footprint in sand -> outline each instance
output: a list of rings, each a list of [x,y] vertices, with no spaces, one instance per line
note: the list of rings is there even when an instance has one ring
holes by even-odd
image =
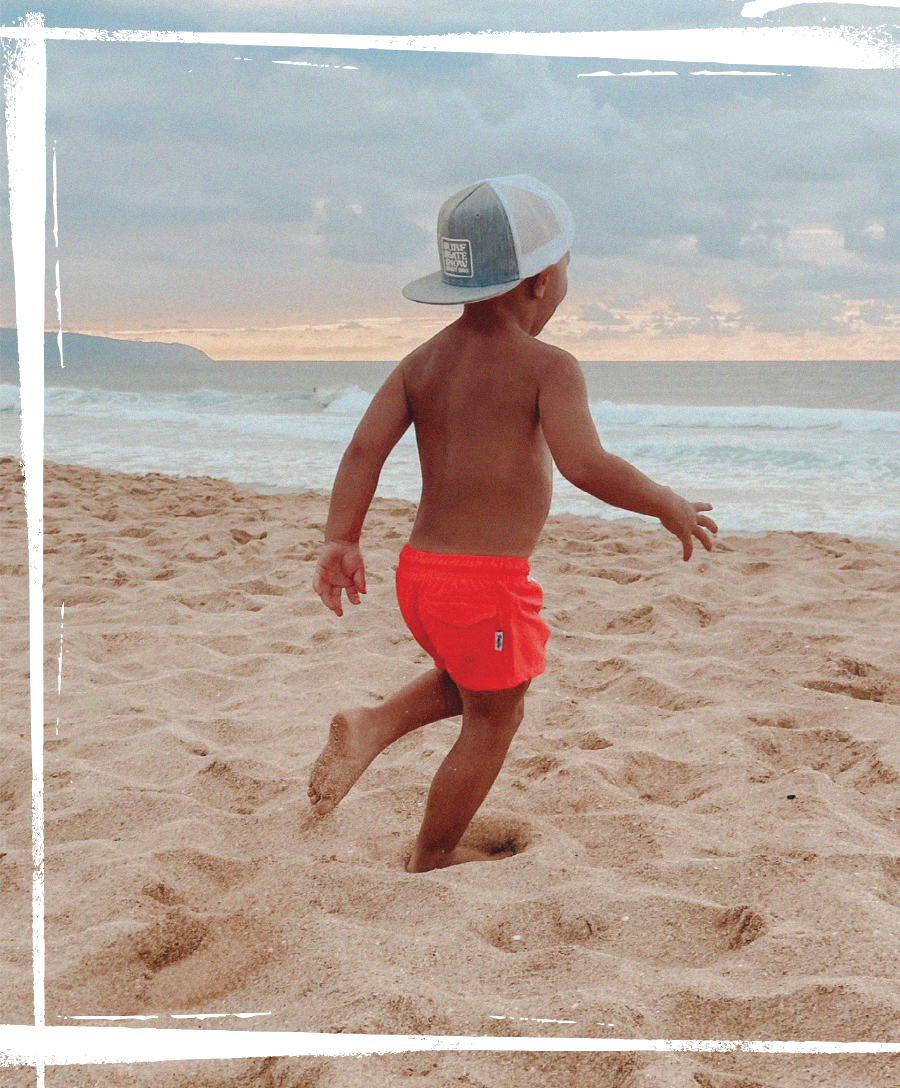
[[[182,960],[191,955],[198,949],[207,935],[209,928],[208,921],[181,908],[173,908],[167,911],[163,919],[149,927],[135,939],[134,950],[139,958],[151,972],[155,973]]]
[[[575,946],[586,951],[600,951],[629,960],[643,961],[662,966],[670,965],[703,967],[747,946],[763,936],[767,925],[763,916],[747,904],[724,908],[672,896],[651,896],[629,900],[605,899],[588,888],[571,888],[567,898],[542,898],[515,905],[494,922],[475,929],[486,942],[507,953],[528,952],[562,946]]]
[[[881,887],[876,893],[880,899],[894,907],[900,909],[900,857],[882,858],[880,865],[882,874]]]
[[[511,769],[529,779],[542,778],[561,766],[561,761],[552,755],[544,754],[534,754],[530,756],[515,759]]]
[[[512,917],[506,917],[480,930],[480,934],[486,942],[504,953],[526,953],[564,945],[601,946],[608,932],[609,924],[599,913],[587,911],[569,911],[533,903],[514,911]]]
[[[656,804],[676,807],[697,799],[709,791],[716,783],[715,770],[701,765],[669,760],[648,751],[627,752],[622,769],[616,775],[616,781],[624,788],[636,792],[641,800]]]
[[[612,746],[612,742],[594,732],[584,732],[574,737],[573,739],[577,747],[584,751],[598,751],[603,750]]]
[[[790,732],[752,738],[756,749],[776,771],[789,771],[806,768],[825,774],[838,783],[847,784],[864,793],[895,785],[900,778],[900,770],[887,765],[880,757],[880,747],[877,742],[859,740],[843,730],[830,729],[796,730]]]
[[[897,1006],[863,983],[834,981],[797,983],[787,979],[774,983],[774,992],[766,994],[754,993],[749,983],[735,980],[732,992],[711,992],[699,986],[672,991],[666,995],[660,1031],[684,1038],[744,1039],[749,1038],[782,1039],[813,1039],[822,1037],[823,1025],[828,1025],[828,1038],[840,1039],[892,1040],[896,1038]],[[892,1082],[864,1080],[872,1088]],[[825,1085],[829,1081],[821,1079],[814,1083]]]
[[[221,902],[233,892],[240,898],[242,886],[252,879],[266,864],[261,858],[229,858],[194,849],[186,848],[154,853],[152,871],[141,889],[143,894],[165,906],[195,903],[208,907]]]
[[[250,764],[246,761],[229,760],[216,755],[195,774],[193,788],[185,791],[215,807],[242,815],[252,814],[255,810],[288,788],[290,784],[289,779],[263,779],[250,772]]]
[[[186,901],[169,885],[164,881],[159,880],[149,882],[142,887],[142,893],[159,903],[165,906],[174,906],[182,904]]]
[[[493,857],[500,856],[507,857],[514,856],[526,850],[533,842],[533,831],[526,823],[503,817],[477,816],[464,835],[463,843]]]
[[[605,630],[609,632],[640,633],[658,630],[660,623],[652,605],[646,604],[626,611],[620,612],[615,615],[605,623]]]
[[[748,715],[749,722],[762,728],[795,729],[800,727],[801,723],[796,713],[790,709],[783,711],[761,712]]]
[[[860,700],[876,702],[897,701],[896,699],[887,699],[887,685],[876,681],[858,682],[846,681],[818,678],[810,678],[803,682],[803,687],[832,694],[837,694]]]
[[[162,916],[136,933],[119,941],[106,951],[108,962],[116,963],[119,988],[123,995],[116,1004],[138,1013],[146,1008],[156,1013],[171,1008],[182,1010],[220,997],[247,983],[247,979],[270,958],[273,935],[267,918],[246,916],[242,910],[225,913],[196,913],[181,905],[164,908]]]
[[[765,920],[762,915],[747,905],[740,905],[728,909],[718,918],[717,927],[726,941],[728,950],[734,950],[745,947],[760,937],[765,929]]]

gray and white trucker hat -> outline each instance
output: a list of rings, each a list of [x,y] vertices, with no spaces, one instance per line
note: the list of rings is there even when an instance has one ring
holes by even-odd
[[[537,180],[527,175],[512,175],[480,181],[451,196],[442,206],[438,215],[437,242],[442,270],[413,281],[403,288],[402,295],[413,301],[435,304],[458,304],[482,300],[505,294],[521,282],[560,260],[571,247],[573,236],[573,223],[570,209],[557,194]]]

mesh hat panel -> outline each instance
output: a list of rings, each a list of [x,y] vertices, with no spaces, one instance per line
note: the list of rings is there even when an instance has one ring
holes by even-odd
[[[546,200],[532,192],[518,188],[497,184],[497,189],[511,213],[511,217],[516,224],[520,252],[523,257],[531,255],[534,251],[548,244],[561,232],[562,226],[554,210],[548,207]]]
[[[565,202],[553,191],[527,175],[516,175],[510,177],[494,179],[492,183],[506,206],[518,245],[520,276],[524,279],[536,274],[559,260],[571,247],[574,233],[571,214]]]

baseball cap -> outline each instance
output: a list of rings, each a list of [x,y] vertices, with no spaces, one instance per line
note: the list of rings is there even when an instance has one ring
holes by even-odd
[[[521,174],[481,180],[454,194],[440,208],[437,226],[437,241],[441,270],[408,283],[401,292],[409,300],[433,304],[457,304],[478,301],[505,294],[521,282],[560,260],[571,247],[574,231],[571,213],[567,205],[555,192],[533,177]]]

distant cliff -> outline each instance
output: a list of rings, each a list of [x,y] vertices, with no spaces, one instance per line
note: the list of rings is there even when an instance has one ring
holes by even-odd
[[[46,386],[96,387],[114,389],[192,388],[202,384],[221,367],[202,351],[186,345],[118,340],[110,338],[63,332],[63,367],[60,362],[56,333],[45,333],[44,352]],[[0,383],[15,385],[19,384],[17,335],[15,329],[0,328]]]
[[[94,365],[116,365],[120,363],[133,365],[184,364],[201,364],[213,362],[206,354],[198,349],[185,345],[119,340],[105,337],[63,332],[63,355],[66,366],[70,364],[90,363]],[[17,369],[18,361],[17,334],[15,329],[0,328],[0,367],[6,375],[8,368]],[[56,332],[45,334],[45,366],[59,368],[60,362]]]

